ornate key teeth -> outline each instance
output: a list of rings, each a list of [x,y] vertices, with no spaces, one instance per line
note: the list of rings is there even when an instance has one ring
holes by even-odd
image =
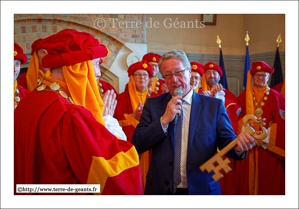
[[[211,177],[216,181],[217,181],[223,177],[222,173],[219,171],[223,170],[227,173],[232,170],[229,166],[230,161],[227,157],[224,161],[222,157],[230,150],[237,145],[237,138],[232,141],[232,142],[222,149],[215,155],[199,167],[202,172],[206,171],[205,170],[209,173],[213,170],[215,174]],[[259,140],[261,140],[267,137],[268,133],[268,132],[265,128],[266,122],[265,124],[266,119],[264,118],[257,118],[257,117],[253,115],[248,114],[243,117],[243,123],[245,127],[245,131],[242,133],[247,133]],[[257,135],[254,130],[249,124],[249,120],[254,120],[252,121],[261,125],[262,133],[263,134]]]

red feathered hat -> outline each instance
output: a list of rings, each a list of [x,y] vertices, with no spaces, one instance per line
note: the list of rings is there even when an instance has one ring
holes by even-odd
[[[91,34],[84,32],[79,32],[73,29],[65,29],[56,34],[43,39],[36,43],[36,47],[34,47],[35,51],[41,48],[46,49],[48,53],[42,60],[42,66],[46,68],[55,68],[60,67],[66,65],[70,65],[107,56],[109,52],[105,45],[100,45],[98,40],[94,38]]]
[[[204,65],[195,61],[191,62],[190,61],[191,66],[191,70],[196,72],[200,74],[201,76],[202,77],[204,73]]]
[[[149,54],[145,54],[143,57],[143,61],[144,60],[148,62],[156,62],[158,63],[161,57],[161,55],[153,53],[147,53]]]
[[[215,70],[219,73],[220,77],[223,75],[222,69],[220,68],[221,67],[212,62],[208,62],[208,63],[204,65],[204,71],[211,70],[209,69],[214,70]]]
[[[250,71],[251,74],[253,74],[260,71],[265,71],[271,74],[274,72],[274,68],[269,66],[268,64],[263,61],[256,61],[252,63],[252,67]]]
[[[142,61],[132,64],[128,69],[128,74],[129,78],[136,70],[145,70],[149,73],[149,77],[151,78],[153,74],[152,68],[150,64],[146,61],[142,60]]]
[[[16,43],[14,43],[14,60],[20,60],[21,62],[21,64],[25,64],[26,63],[28,59],[26,54],[23,53],[23,49]]]

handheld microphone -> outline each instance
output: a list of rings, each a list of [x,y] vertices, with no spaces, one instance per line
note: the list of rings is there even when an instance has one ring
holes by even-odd
[[[177,87],[174,91],[174,96],[183,96],[183,93],[182,89],[178,88]],[[176,123],[178,118],[178,114],[176,114],[175,117],[174,121],[176,125]]]

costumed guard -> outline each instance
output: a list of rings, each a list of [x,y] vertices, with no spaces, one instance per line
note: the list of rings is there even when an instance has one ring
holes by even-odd
[[[91,60],[106,56],[108,52],[105,46],[100,44],[91,34],[70,29],[65,29],[56,34],[44,39],[39,43],[42,48],[46,49],[48,53],[42,60],[42,66],[52,69],[52,75],[43,78],[29,95],[24,98],[15,111],[14,118],[14,179],[15,189],[17,184],[100,184],[100,194],[117,195],[130,194],[134,195],[142,194],[142,183],[138,155],[134,146],[130,143],[119,139],[107,130],[102,116],[103,102],[100,97]]]
[[[250,114],[254,115],[258,118],[263,118],[265,125],[264,127],[268,130],[269,135],[262,141],[256,140],[256,146],[248,152],[248,157],[243,161],[236,164],[239,177],[239,194],[244,195],[285,195],[285,100],[282,94],[269,88],[267,84],[270,74],[274,73],[274,68],[268,66],[268,64],[262,61],[257,61],[252,63],[252,68],[248,71],[246,91],[242,92],[238,97],[242,110],[239,116],[239,121],[238,132],[241,132],[243,126],[242,123],[242,119],[246,114]],[[257,131],[261,130],[259,124],[254,124],[253,128]],[[253,79],[254,84],[252,87],[252,79]]]
[[[15,110],[21,100],[30,93],[29,91],[18,84],[17,79],[18,76],[20,72],[21,64],[25,64],[27,62],[27,58],[26,54],[23,53],[23,49],[16,43],[14,43],[14,108]]]

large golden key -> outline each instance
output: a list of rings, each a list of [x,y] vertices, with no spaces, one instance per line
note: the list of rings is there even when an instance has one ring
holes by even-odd
[[[228,164],[230,163],[230,161],[227,157],[224,161],[222,158],[226,153],[236,146],[238,137],[235,139],[230,143],[214,156],[202,165],[200,166],[200,170],[203,172],[205,169],[209,173],[213,170],[215,174],[212,176],[215,181],[217,181],[223,177],[222,173],[220,172],[222,169],[227,173],[232,170],[231,169]],[[267,137],[268,133],[266,129],[262,126],[266,125],[264,124],[262,118],[257,119],[254,115],[248,114],[243,117],[243,123],[246,127],[243,133],[248,133],[256,139],[261,140]],[[254,129],[248,124],[249,120],[252,120],[256,123],[261,124],[262,134],[258,135],[256,134]],[[219,164],[215,167],[214,163],[216,162]]]

